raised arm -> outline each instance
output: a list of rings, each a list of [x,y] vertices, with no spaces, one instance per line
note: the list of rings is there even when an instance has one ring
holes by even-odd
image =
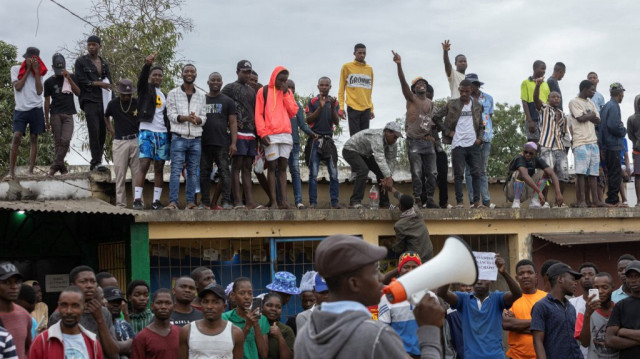
[[[519,285],[509,274],[506,269],[506,264],[504,259],[497,254],[496,253],[496,258],[495,263],[498,268],[498,272],[502,275],[506,282],[509,288],[509,292],[506,292],[503,297],[504,304],[508,308],[512,307],[513,302],[522,296],[522,291]]]
[[[458,296],[454,293],[449,290],[449,285],[445,285],[437,289],[437,295],[442,298],[452,307],[457,307],[458,301]]]
[[[540,87],[545,78],[541,77],[534,80],[536,84],[533,95],[534,102],[537,109],[539,110],[542,108],[543,104],[539,97],[540,89]]]
[[[451,47],[450,42],[449,40],[445,40],[442,44],[443,52],[443,60],[447,77],[447,78],[451,77],[452,71],[452,66],[450,62],[449,56],[449,52]]]
[[[402,68],[401,61],[401,56],[392,50],[391,51],[393,55],[393,60],[397,65],[397,70],[403,94],[405,98],[408,102],[413,102],[413,94],[411,91],[410,87],[407,82]]]

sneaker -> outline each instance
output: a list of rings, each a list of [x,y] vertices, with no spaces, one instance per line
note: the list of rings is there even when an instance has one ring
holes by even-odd
[[[201,205],[198,205],[197,209],[200,210],[208,210],[212,209],[212,208],[203,204],[199,204]]]
[[[491,209],[497,208],[496,207],[496,205],[494,203],[490,203],[488,207]]]
[[[519,209],[520,207],[520,201],[518,200],[514,200],[512,204],[511,208],[514,208]]]
[[[392,204],[390,204],[388,208],[390,210],[394,210],[398,207]]]
[[[540,207],[542,208],[551,208],[549,202],[545,202],[545,204]]]
[[[296,206],[297,209],[301,210],[306,208],[303,203],[297,203]]]
[[[231,204],[227,203],[223,203],[221,207],[222,207],[223,210],[229,210],[233,209],[233,206]]]
[[[441,208],[432,200],[427,200],[426,204],[422,206],[424,207],[422,208],[430,208],[428,209]]]
[[[446,209],[451,209],[454,207],[450,204],[447,204],[446,207]]]
[[[153,211],[154,210],[160,210],[164,208],[164,207],[159,200],[157,200],[153,202],[151,207]]]
[[[535,198],[532,198],[530,203],[529,208],[541,208],[541,205],[539,200],[536,196]]]
[[[348,208],[351,209],[360,209],[364,207],[359,203],[352,203],[354,204],[350,204]]]
[[[132,206],[133,210],[144,210],[144,206],[141,200],[142,199],[135,199]]]
[[[478,209],[487,209],[488,207],[483,204],[480,204],[472,206],[473,208]]]
[[[461,202],[460,204],[458,204],[452,207],[454,209],[460,209],[464,208],[464,206]]]

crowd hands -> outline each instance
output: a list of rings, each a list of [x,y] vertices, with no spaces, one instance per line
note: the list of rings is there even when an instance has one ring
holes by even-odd
[[[373,172],[378,182],[379,208],[390,208],[387,192],[391,193],[398,138],[404,137],[409,158],[413,196],[418,208],[464,208],[463,182],[472,208],[494,208],[489,192],[486,172],[493,134],[494,99],[481,89],[484,84],[475,73],[467,73],[467,57],[459,54],[450,62],[451,41],[442,42],[444,70],[451,91],[448,102],[440,108],[433,106],[434,89],[424,77],[406,81],[401,55],[391,51],[407,107],[404,130],[392,121],[382,129],[369,129],[370,121],[375,117],[371,94],[374,82],[373,67],[366,63],[366,46],[355,44],[353,61],[344,64],[340,72],[338,98],[330,96],[331,78],[321,76],[317,85],[319,94],[304,104],[295,101],[295,86],[286,67],[276,66],[266,86],[261,85],[250,61],[242,60],[237,64],[237,80],[223,86],[222,76],[216,71],[207,77],[208,93],[195,86],[197,68],[189,63],[181,69],[182,84],[166,94],[161,91],[164,69],[154,65],[158,53],[148,54],[136,83],[128,78],[112,82],[110,65],[100,56],[101,38],[91,35],[87,40],[87,54],[75,60],[75,74],[68,73],[63,55],[54,54],[52,66],[55,74],[42,83],[47,70],[36,48],[28,48],[24,63],[11,69],[16,103],[8,180],[15,178],[15,164],[20,140],[28,125],[32,142],[29,173],[33,173],[39,133],[52,130],[55,140],[55,159],[47,175],[68,173],[64,160],[73,133],[74,95],[78,97],[87,122],[92,171],[109,171],[101,164],[107,133],[113,142],[113,164],[116,180],[116,206],[126,206],[125,177],[128,168],[134,178],[133,209],[178,209],[180,178],[185,176],[185,209],[290,208],[287,196],[287,169],[291,174],[295,209],[307,208],[302,199],[299,158],[303,147],[309,172],[309,209],[317,206],[317,180],[319,164],[325,163],[330,176],[331,209],[345,208],[339,203],[338,154],[332,135],[342,119],[347,121],[350,136],[342,150],[343,159],[349,164],[354,185],[348,208],[361,208],[369,172]],[[545,80],[546,64],[538,59],[533,66],[533,74],[520,85],[527,142],[510,164],[505,194],[513,209],[530,199],[529,208],[549,207],[548,188],[554,186],[554,206],[566,207],[563,193],[569,181],[567,154],[572,149],[575,162],[576,207],[627,206],[624,182],[630,179],[631,169],[619,105],[625,94],[621,83],[610,84],[611,100],[607,104],[597,91],[598,77],[593,71],[579,86],[579,95],[570,101],[565,113],[559,84],[567,69],[560,61]],[[143,202],[143,186],[151,163],[154,167],[154,190],[150,207]],[[160,203],[163,188],[162,171],[167,160],[171,166],[169,205]],[[252,171],[270,200],[264,205],[258,204],[253,197]],[[636,100],[636,114],[628,120],[629,137],[636,147],[640,117]],[[454,172],[455,205],[449,205],[447,176],[449,159]],[[307,134],[308,142],[301,147],[299,130]],[[439,193],[438,203],[434,197],[436,186]],[[45,97],[44,115],[40,95]]]
[[[148,283],[136,279],[129,283],[125,297],[116,278],[106,272],[95,274],[92,268],[80,265],[69,272],[71,286],[61,291],[53,313],[42,301],[42,289],[36,281],[25,281],[14,265],[8,262],[0,263],[0,338],[3,358],[68,358],[71,353],[81,353],[88,358],[193,358],[212,357],[235,358],[354,358],[358,357],[413,358],[563,358],[637,358],[640,352],[639,327],[636,320],[640,295],[640,262],[627,253],[616,262],[620,287],[615,289],[612,275],[599,271],[596,264],[587,261],[576,271],[566,264],[552,259],[545,261],[539,271],[531,260],[520,260],[515,266],[515,279],[510,275],[504,258],[496,253],[495,266],[508,291],[492,290],[495,280],[478,280],[471,285],[453,284],[454,290],[448,285],[429,291],[414,305],[406,301],[394,303],[381,292],[384,285],[418,268],[432,257],[421,257],[415,246],[400,255],[395,270],[382,276],[376,263],[387,256],[387,249],[369,244],[356,237],[335,234],[320,242],[315,255],[315,271],[306,272],[299,281],[291,272],[276,272],[265,293],[256,296],[251,278],[239,277],[225,287],[218,284],[211,268],[199,267],[175,280],[172,289],[160,288],[151,294]],[[285,320],[281,312],[298,295],[303,309]],[[503,346],[503,331],[508,333],[507,343]]]

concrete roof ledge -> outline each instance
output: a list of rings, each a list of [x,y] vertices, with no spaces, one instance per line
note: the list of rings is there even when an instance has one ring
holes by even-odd
[[[214,211],[208,210],[182,210],[140,211],[136,216],[136,222],[144,223],[163,222],[291,222],[348,221],[396,221],[401,213],[397,210],[342,209],[338,210],[331,209],[283,210],[255,210],[239,209]],[[622,219],[640,217],[640,210],[632,208],[563,208],[541,209],[521,209],[502,208],[498,209],[427,209],[421,210],[426,221],[442,221],[446,220],[455,221],[484,220],[528,220],[551,219],[618,218]]]

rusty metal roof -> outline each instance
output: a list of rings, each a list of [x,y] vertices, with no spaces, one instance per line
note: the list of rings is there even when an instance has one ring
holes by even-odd
[[[125,215],[134,216],[138,212],[128,209],[121,208],[95,198],[88,198],[84,199],[36,201],[0,201],[0,210],[6,210],[32,212],[67,213],[98,214],[117,215]]]
[[[599,244],[612,243],[627,242],[640,241],[640,233],[628,232],[601,232],[597,233],[577,232],[573,232],[569,233],[533,233],[532,236],[554,243],[561,246],[567,246],[589,244]]]

